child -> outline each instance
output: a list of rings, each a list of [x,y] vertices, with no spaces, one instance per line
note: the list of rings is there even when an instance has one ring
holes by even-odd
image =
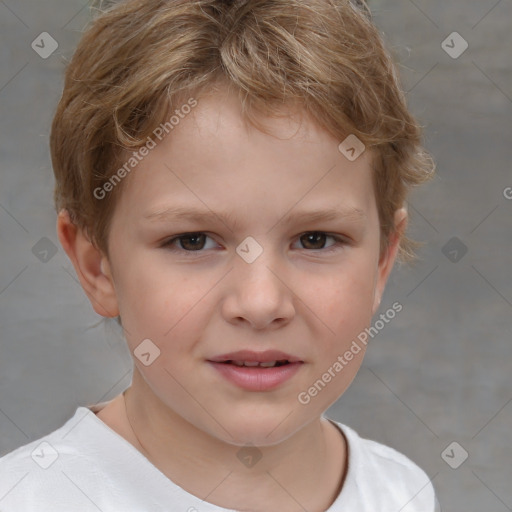
[[[407,109],[392,62],[365,7],[342,0],[123,0],[101,14],[85,33],[68,68],[62,97],[52,125],[51,154],[56,178],[57,233],[97,314],[118,319],[134,359],[132,385],[110,402],[80,408],[61,428],[4,456],[0,461],[0,508],[1,512],[137,511],[432,512],[436,509],[434,491],[427,475],[408,458],[389,447],[359,437],[355,431],[322,415],[347,389],[361,365],[366,347],[365,332],[378,308],[396,257],[412,257],[412,244],[405,234],[407,215],[404,202],[410,187],[427,180],[434,166],[422,148],[419,126]]]

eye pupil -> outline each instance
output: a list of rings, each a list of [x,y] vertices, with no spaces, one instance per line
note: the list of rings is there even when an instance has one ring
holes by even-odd
[[[306,245],[311,243],[313,244],[317,244],[321,241],[324,241],[319,245],[323,246],[325,242],[324,240],[326,236],[324,233],[318,232],[312,232],[304,235],[304,236],[307,241]],[[317,249],[322,247],[313,247]]]
[[[202,244],[204,244],[204,236],[206,235],[200,234],[194,234],[192,235],[184,236],[180,238],[180,245],[181,245],[183,249],[190,250],[190,249],[194,250],[195,249],[202,248]],[[190,240],[194,241],[190,244],[188,244],[188,241],[192,241]],[[189,245],[189,247],[186,246]]]

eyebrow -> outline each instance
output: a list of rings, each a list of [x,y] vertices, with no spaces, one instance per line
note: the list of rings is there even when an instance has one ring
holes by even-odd
[[[190,207],[174,206],[152,212],[143,217],[152,222],[158,222],[175,220],[186,220],[197,222],[211,221],[215,217],[227,226],[232,226],[235,230],[239,224],[236,221],[236,215],[232,212],[218,212]],[[309,222],[339,220],[345,220],[359,222],[364,222],[367,216],[365,212],[359,208],[353,207],[346,207],[341,209],[333,208],[315,209],[295,212],[291,211],[279,220],[274,226],[280,223],[287,225],[293,222]]]

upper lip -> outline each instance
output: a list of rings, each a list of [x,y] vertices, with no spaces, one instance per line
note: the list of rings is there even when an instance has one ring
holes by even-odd
[[[213,357],[208,361],[214,362],[237,361],[258,362],[262,363],[286,360],[289,362],[303,362],[301,359],[278,350],[269,350],[258,352],[247,350],[242,350],[240,351],[232,352]]]

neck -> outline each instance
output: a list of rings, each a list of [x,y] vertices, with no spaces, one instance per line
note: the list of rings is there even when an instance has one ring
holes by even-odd
[[[196,427],[167,407],[156,397],[135,367],[132,385],[124,394],[124,413],[130,436],[128,440],[156,467],[172,481],[193,495],[224,508],[243,510],[250,504],[252,512],[267,511],[269,502],[275,508],[285,512],[326,510],[338,495],[346,468],[346,449],[344,439],[338,429],[323,418],[318,418],[279,444],[254,448],[246,453],[249,458],[244,459],[240,451],[242,447],[227,443]],[[255,464],[251,464],[251,456],[261,457]],[[243,464],[239,456],[248,463]]]

